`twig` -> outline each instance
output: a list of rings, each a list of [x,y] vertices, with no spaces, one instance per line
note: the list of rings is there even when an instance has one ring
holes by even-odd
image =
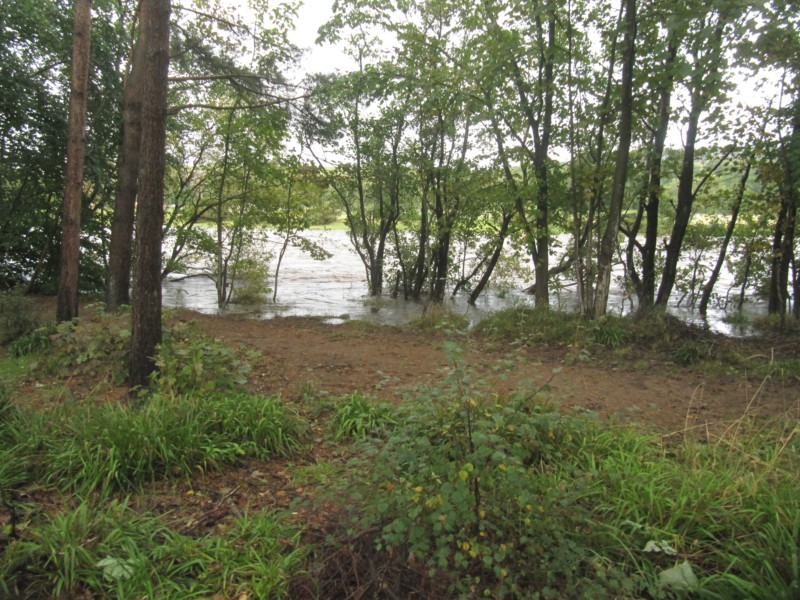
[[[223,504],[237,492],[238,492],[241,486],[237,485],[216,502],[213,507],[200,515],[194,522],[188,523],[183,529],[183,533],[188,533],[209,520],[221,508]],[[239,512],[235,505],[231,505],[231,511],[238,514]]]

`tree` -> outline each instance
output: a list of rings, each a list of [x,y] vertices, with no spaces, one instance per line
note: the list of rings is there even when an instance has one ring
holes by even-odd
[[[69,114],[66,174],[62,223],[62,230],[60,282],[57,300],[56,318],[59,322],[72,320],[78,316],[78,286],[81,206],[83,194],[83,172],[86,140],[85,136],[91,29],[91,0],[75,0],[75,21],[73,35],[72,75]]]
[[[689,53],[692,59],[691,72],[685,84],[690,97],[690,103],[685,136],[683,158],[679,177],[675,217],[666,250],[665,263],[655,303],[662,310],[666,308],[675,283],[679,260],[685,235],[691,219],[693,204],[699,190],[695,186],[695,154],[701,117],[723,93],[722,78],[725,65],[725,56],[723,50],[724,33],[734,16],[724,7],[717,9],[711,7],[705,9],[695,20],[695,31],[691,33]]]
[[[139,35],[134,43],[129,69],[124,81],[123,103],[122,110],[123,119],[118,178],[111,231],[105,299],[107,309],[112,311],[123,305],[130,304],[130,281],[135,210],[138,185],[142,121],[143,80],[145,63],[144,54],[145,50],[144,39]],[[143,11],[147,9],[149,3],[139,2],[138,22],[140,27],[146,16]]]
[[[143,87],[141,157],[139,176],[139,195],[136,216],[136,230],[131,349],[129,373],[129,385],[133,388],[145,386],[155,368],[155,353],[162,336],[161,311],[161,248],[164,211],[164,183],[168,71],[169,65],[170,0],[141,0],[146,5],[140,31],[145,48],[142,56],[145,63]]]
[[[609,203],[606,227],[601,241],[597,267],[598,274],[593,313],[596,318],[605,315],[607,306],[613,260],[613,253],[617,238],[626,183],[633,124],[633,96],[632,91],[633,71],[635,60],[636,16],[636,0],[624,0],[625,11],[623,51],[623,68],[621,90],[619,138],[613,184]]]

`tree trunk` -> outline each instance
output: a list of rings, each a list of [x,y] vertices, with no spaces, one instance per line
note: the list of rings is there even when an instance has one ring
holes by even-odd
[[[678,263],[684,238],[690,221],[694,197],[693,183],[694,179],[694,163],[695,147],[698,131],[699,121],[701,110],[700,90],[695,90],[692,96],[692,104],[687,125],[687,130],[682,167],[679,179],[675,220],[666,250],[666,255],[662,278],[655,305],[665,310],[676,280]]]
[[[633,122],[633,96],[632,92],[633,70],[635,59],[636,17],[636,0],[625,0],[625,26],[622,73],[619,140],[613,185],[608,210],[608,218],[598,253],[598,274],[594,302],[594,317],[601,317],[606,313],[613,262],[613,253],[618,233],[626,182]]]
[[[734,231],[745,192],[752,164],[752,158],[751,156],[746,164],[744,172],[740,180],[736,198],[735,198],[731,208],[731,214],[715,265],[706,283],[703,288],[701,298],[698,309],[701,315],[706,315],[708,306],[713,289],[717,281],[726,256],[728,247]]]
[[[488,261],[482,277],[469,296],[468,303],[473,306],[478,298],[489,282],[501,255],[508,232],[514,213],[509,211],[503,215],[501,223],[500,229],[495,239],[495,247],[491,256]]]
[[[655,291],[656,269],[655,264],[658,239],[658,227],[662,172],[662,162],[671,113],[670,105],[674,82],[673,67],[677,56],[678,41],[674,35],[669,41],[667,58],[664,65],[669,75],[659,90],[659,105],[658,124],[653,136],[653,147],[648,162],[648,175],[647,197],[644,212],[646,217],[645,240],[641,250],[642,263],[641,280],[638,300],[640,313],[652,310],[655,300]]]
[[[788,142],[781,140],[780,158],[783,170],[783,181],[781,187],[781,206],[775,229],[773,240],[773,255],[770,282],[768,308],[769,313],[784,316],[787,308],[789,273],[793,258],[798,199],[798,182],[800,182],[800,98],[796,102],[792,122],[792,131]],[[796,296],[794,302],[799,303]]]
[[[139,198],[136,219],[136,253],[132,310],[132,330],[129,383],[132,388],[145,386],[155,368],[155,355],[162,336],[161,311],[161,246],[162,240],[166,127],[167,82],[169,59],[170,0],[142,0],[142,4],[147,6],[141,32],[146,44],[142,111],[143,125],[141,145],[141,166],[139,176]]]
[[[725,21],[720,15],[713,33],[708,42],[710,44],[704,56],[698,49],[695,53],[696,64],[691,77],[691,99],[682,167],[679,179],[675,220],[667,246],[664,268],[655,303],[660,310],[665,310],[676,281],[678,264],[685,235],[688,227],[697,190],[693,189],[694,181],[694,159],[700,116],[706,108],[714,85],[718,85],[717,78],[723,57],[722,45]]]
[[[119,178],[111,230],[107,284],[106,289],[106,306],[108,310],[115,310],[121,306],[130,304],[130,284],[135,207],[138,188],[140,149],[142,130],[142,90],[145,42],[140,34],[135,42],[129,72],[124,82],[122,140],[120,152]],[[139,24],[143,21],[146,4],[141,2],[139,12]]]
[[[57,300],[56,318],[58,322],[69,321],[78,316],[78,297],[80,242],[80,225],[84,161],[86,141],[86,115],[91,29],[91,0],[76,0],[73,37],[71,89],[69,111],[65,188],[63,207],[59,288]]]

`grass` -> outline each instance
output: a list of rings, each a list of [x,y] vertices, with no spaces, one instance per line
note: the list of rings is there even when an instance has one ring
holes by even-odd
[[[397,424],[392,415],[392,407],[357,391],[344,398],[335,404],[335,410],[331,419],[335,440],[354,439],[362,439],[372,436],[378,436],[383,434],[392,426]]]
[[[5,552],[5,560],[0,563],[0,591],[7,597],[25,598],[64,597],[110,597],[122,599],[155,598],[179,599],[216,596],[231,597],[280,598],[286,596],[290,576],[302,567],[304,552],[297,542],[297,531],[281,523],[280,519],[267,513],[241,516],[219,533],[196,538],[185,535],[168,527],[157,517],[138,514],[124,502],[114,501],[107,506],[94,506],[85,502],[47,518],[28,539],[13,543]]]
[[[146,483],[222,468],[248,457],[262,459],[291,454],[300,448],[305,425],[278,400],[245,393],[227,393],[201,397],[154,397],[142,405],[109,404],[99,406],[89,402],[69,402],[41,411],[17,410],[4,427],[9,431],[3,450],[18,457],[36,477],[59,489],[105,495],[121,491],[135,491]]]
[[[419,388],[416,397],[393,411],[394,424],[380,437],[362,437],[347,468],[350,477],[330,483],[344,503],[354,506],[353,522],[342,526],[355,531],[376,531],[374,542],[387,565],[397,556],[407,556],[443,588],[437,594],[448,597],[591,598],[601,597],[708,598],[796,598],[800,589],[800,495],[800,427],[795,419],[758,420],[745,415],[724,429],[707,431],[705,438],[640,433],[628,428],[602,426],[593,419],[572,415],[526,395],[496,396],[466,378],[467,369],[457,363],[446,380],[428,389]],[[375,557],[371,569],[381,573],[380,559]]]
[[[458,342],[444,342],[454,367],[440,382],[416,388],[406,403],[391,407],[362,392],[333,399],[309,383],[301,401],[314,422],[309,425],[283,400],[246,391],[247,364],[240,354],[183,326],[169,330],[152,394],[134,403],[98,402],[97,398],[66,396],[29,406],[12,397],[10,385],[0,383],[0,555],[0,597],[231,598],[292,598],[294,582],[303,576],[317,586],[318,597],[377,597],[404,581],[426,581],[432,597],[559,598],[727,598],[788,599],[800,597],[800,428],[795,417],[762,421],[748,415],[703,435],[661,435],[608,426],[561,409],[541,393],[498,395],[465,366]],[[154,482],[195,481],[204,473],[246,463],[284,461],[279,468],[290,473],[291,484],[320,499],[320,511],[293,505],[294,514],[310,514],[314,536],[288,524],[289,513],[232,511],[209,529],[180,527],[175,514],[156,514],[145,490]],[[567,315],[518,308],[490,319],[483,334],[532,343],[577,344],[619,352],[644,339],[692,359],[689,343],[698,345],[703,362],[721,356],[702,338],[677,335],[668,322],[607,319],[589,324]],[[100,372],[123,355],[124,330],[102,319],[57,331],[45,362],[40,352],[0,362],[6,382],[29,369]],[[321,554],[309,560],[309,540],[337,546],[341,563]],[[304,444],[312,431],[321,454],[309,463]],[[27,503],[49,488],[53,503],[44,507]],[[795,366],[772,360],[772,371]]]

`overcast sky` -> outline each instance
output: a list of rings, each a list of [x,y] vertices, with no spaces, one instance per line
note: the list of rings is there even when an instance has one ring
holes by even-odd
[[[299,47],[307,50],[302,62],[302,70],[308,73],[317,72],[331,72],[339,68],[346,68],[350,61],[341,51],[328,44],[321,46],[315,44],[319,27],[331,17],[333,0],[305,0],[298,12],[295,31],[289,35],[290,40]]]

